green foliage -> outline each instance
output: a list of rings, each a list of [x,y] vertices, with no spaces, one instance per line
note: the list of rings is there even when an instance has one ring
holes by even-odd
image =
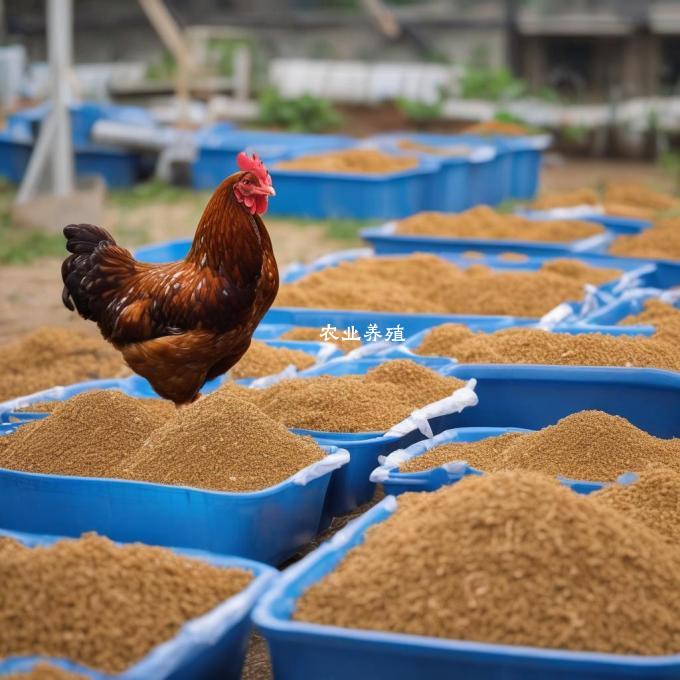
[[[177,65],[174,56],[166,50],[158,59],[148,64],[146,72],[146,77],[151,80],[166,80],[174,78],[177,70]]]
[[[430,103],[417,100],[412,100],[401,97],[396,100],[396,105],[406,118],[417,124],[423,124],[441,119],[443,111],[443,103],[444,99],[442,95],[438,100]]]
[[[331,218],[324,220],[313,218],[281,218],[273,217],[267,219],[267,224],[274,224],[279,220],[283,220],[287,225],[294,223],[298,228],[303,229],[310,227],[320,228],[323,232],[324,236],[330,239],[344,242],[348,245],[357,245],[361,242],[359,236],[359,230],[375,224],[375,220],[367,220],[343,218]]]
[[[569,143],[580,145],[586,141],[588,134],[588,130],[586,127],[578,125],[567,125],[561,128],[561,133],[564,139]]]
[[[135,185],[129,189],[117,190],[112,191],[109,196],[111,202],[120,207],[126,207],[134,208],[148,203],[157,202],[169,203],[180,201],[188,197],[196,196],[196,193],[190,189],[171,185],[158,179],[154,179],[143,183]]]
[[[460,84],[462,97],[469,99],[478,99],[494,101],[516,99],[526,95],[529,91],[525,81],[514,77],[508,68],[468,67],[463,76]]]
[[[536,97],[544,101],[551,103],[559,103],[561,100],[559,93],[554,89],[546,86],[540,88],[533,93]]]
[[[0,264],[24,264],[42,256],[65,256],[65,242],[62,234],[29,229],[13,224],[10,214],[10,207],[14,197],[14,191],[0,181]]]
[[[234,58],[236,53],[240,48],[245,47],[252,46],[251,41],[244,37],[218,37],[209,39],[207,46],[207,60],[217,74],[223,76],[231,76],[234,72]]]
[[[359,240],[359,231],[369,225],[370,221],[350,219],[331,219],[324,222],[323,226],[326,234],[328,237],[336,240],[354,242]]]
[[[329,101],[310,95],[305,95],[294,98],[283,98],[275,88],[270,87],[263,90],[259,98],[259,112],[258,121],[261,125],[277,127],[296,132],[322,132],[334,129],[340,126],[342,122],[342,116]]]
[[[494,115],[493,119],[498,122],[509,123],[520,125],[525,128],[528,134],[540,134],[544,131],[535,126],[528,123],[520,117],[505,110],[499,110]]]
[[[672,176],[675,184],[674,189],[675,194],[680,193],[680,152],[676,151],[670,151],[665,153],[660,157],[659,164],[666,172]]]

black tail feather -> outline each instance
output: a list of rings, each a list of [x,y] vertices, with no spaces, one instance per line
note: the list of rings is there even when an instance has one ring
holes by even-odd
[[[94,265],[92,255],[100,245],[115,245],[115,241],[109,232],[102,228],[91,224],[71,224],[64,228],[64,235],[67,239],[66,250],[72,254],[67,257],[62,264],[62,279],[64,283],[62,298],[63,304],[71,311],[77,310],[80,315],[87,319],[92,318],[88,297],[84,288],[84,280]]]

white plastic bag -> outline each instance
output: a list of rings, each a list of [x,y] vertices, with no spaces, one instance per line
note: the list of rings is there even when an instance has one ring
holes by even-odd
[[[474,390],[476,386],[476,379],[470,379],[465,386],[454,391],[450,396],[427,405],[422,408],[414,410],[407,418],[393,426],[385,435],[387,437],[402,436],[417,429],[428,438],[433,438],[433,433],[428,419],[460,412],[468,406],[475,406],[479,400]]]
[[[279,373],[255,379],[249,386],[253,388],[266,388],[283,380],[297,377],[298,372],[296,368],[293,364],[289,364],[286,368]]]
[[[574,309],[567,303],[562,303],[557,306],[545,314],[538,322],[537,327],[543,330],[551,330],[556,326],[574,314]]]
[[[316,479],[339,468],[348,463],[350,459],[350,455],[348,451],[344,449],[339,449],[335,452],[327,455],[320,461],[309,466],[298,472],[293,476],[291,481],[295,484],[303,486]]]

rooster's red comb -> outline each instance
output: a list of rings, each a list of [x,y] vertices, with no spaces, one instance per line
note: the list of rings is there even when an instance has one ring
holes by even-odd
[[[237,155],[237,165],[241,171],[249,171],[256,175],[256,176],[262,184],[271,185],[272,181],[268,172],[261,159],[254,152],[251,157],[249,156],[243,151]]]

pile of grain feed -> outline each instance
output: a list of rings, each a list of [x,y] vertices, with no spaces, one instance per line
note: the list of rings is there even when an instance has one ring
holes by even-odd
[[[643,367],[680,371],[680,358],[675,343],[671,341],[671,331],[660,332],[651,337],[636,335],[632,336],[597,333],[563,333],[525,328],[512,328],[489,333],[472,331],[466,326],[458,324],[444,324],[429,331],[415,352],[420,355],[434,355],[454,358],[461,363],[518,364]]]
[[[487,206],[477,206],[461,213],[422,212],[398,221],[395,226],[395,233],[400,234],[479,239],[512,240],[564,243],[587,238],[604,233],[604,228],[600,225],[590,222],[575,220],[531,220],[517,215],[501,213]]]
[[[336,173],[382,174],[387,173],[402,172],[418,166],[418,159],[414,157],[393,155],[374,149],[347,149],[349,150],[334,151],[325,153],[304,155],[291,160],[278,162],[275,167],[278,169]]]
[[[252,574],[242,569],[217,567],[202,561],[179,556],[167,549],[136,544],[119,545],[94,534],[87,534],[76,540],[62,540],[48,547],[20,548],[12,551],[0,550],[0,657],[30,655],[63,657],[108,674],[119,674],[148,654],[154,647],[174,637],[185,623],[208,612],[226,599],[243,590],[252,581]]]
[[[599,285],[616,279],[620,274],[619,270],[590,267],[576,260],[558,259],[546,263],[537,271],[495,271],[483,265],[475,264],[463,269],[444,259],[428,254],[415,254],[403,257],[362,258],[312,273],[293,283],[282,285],[274,305],[280,307],[300,307],[421,313],[508,315],[524,317],[540,317],[562,302],[583,299],[585,284]]]
[[[350,550],[337,567],[303,593],[293,615],[295,620],[327,625],[503,644],[622,654],[662,655],[680,653],[680,549],[665,542],[658,533],[611,507],[575,493],[554,480],[534,472],[512,471],[470,478],[432,493],[413,493],[400,496],[395,514],[367,530],[364,542]]]
[[[67,385],[81,381],[125,376],[130,372],[124,363],[119,352],[102,339],[68,329],[55,327],[42,327],[17,340],[4,344],[0,349],[0,402],[60,385]]]
[[[594,481],[613,481],[622,473],[642,471],[651,466],[663,465],[680,473],[680,438],[670,439],[657,438],[636,427],[624,418],[599,411],[588,410],[569,415],[555,424],[532,433],[510,433],[469,443],[450,443],[435,448],[400,465],[401,472],[413,472],[430,469],[452,461],[466,461],[470,466],[488,472],[507,470],[530,470],[575,479]]]
[[[288,427],[331,432],[384,432],[408,417],[413,410],[449,396],[466,383],[456,378],[443,376],[432,370],[409,360],[393,360],[372,368],[364,375],[324,376],[286,379],[264,388],[251,389],[228,383],[223,384],[219,391],[252,403],[272,418]]]

